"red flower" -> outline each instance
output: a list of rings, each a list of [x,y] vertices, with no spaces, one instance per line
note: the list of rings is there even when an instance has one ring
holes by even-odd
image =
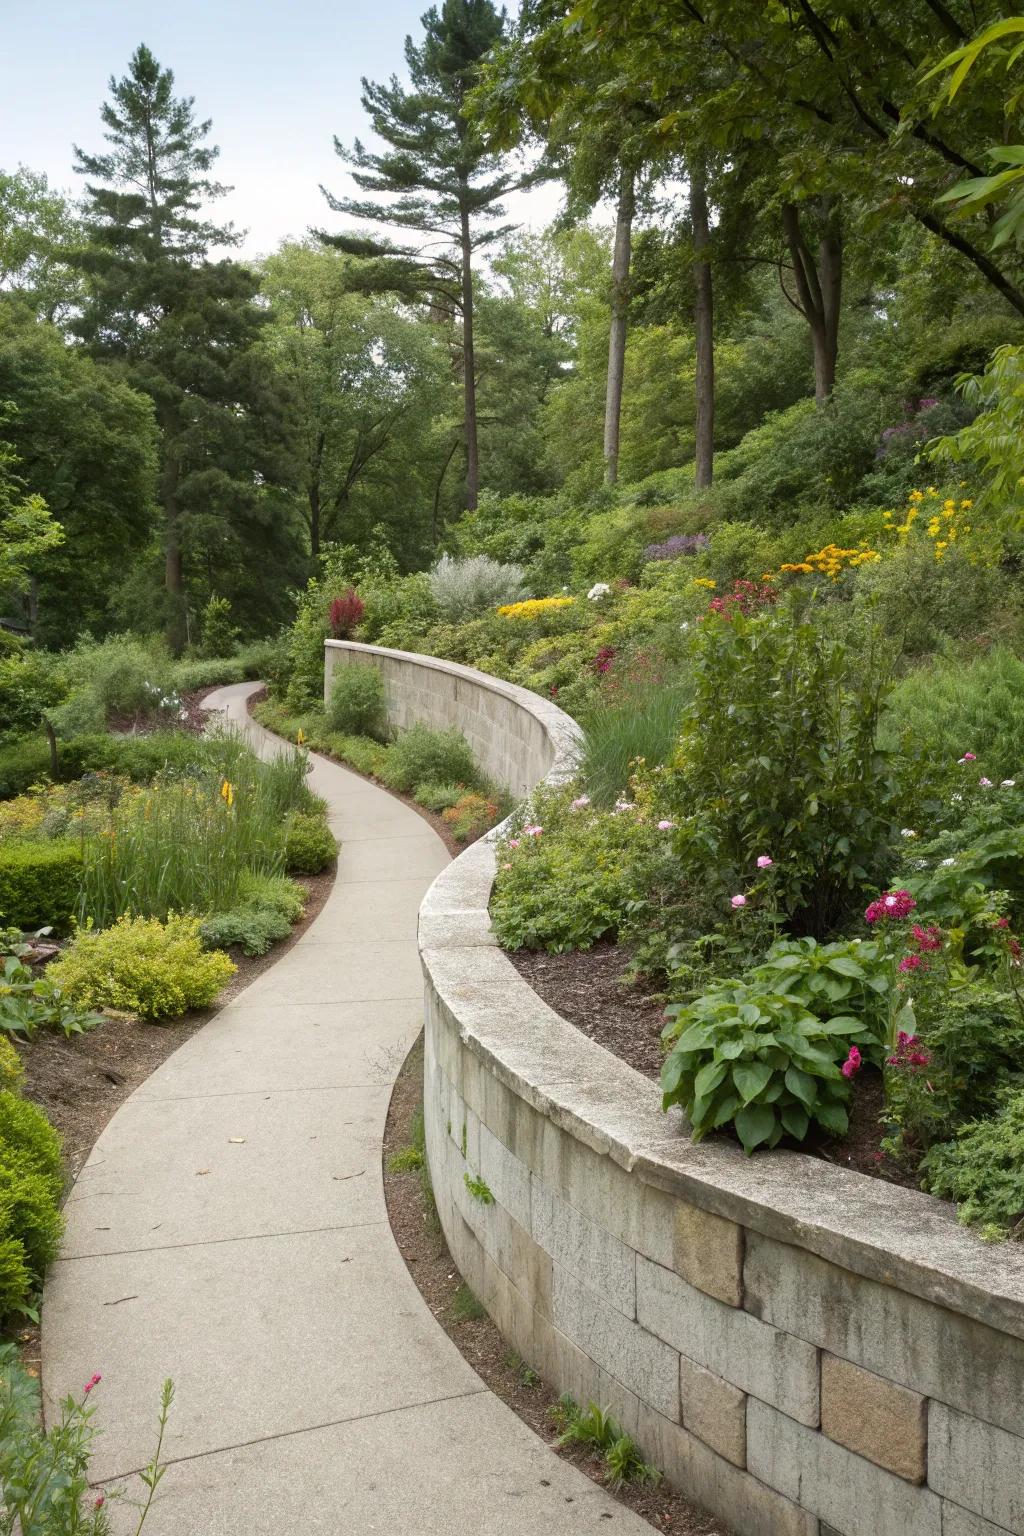
[[[96,1372],[90,1379],[85,1386],[83,1395],[88,1396],[94,1388],[102,1380],[102,1376]]]
[[[329,613],[330,627],[334,638],[347,638],[361,620],[365,610],[365,604],[351,586],[342,597],[335,598],[331,603]]]

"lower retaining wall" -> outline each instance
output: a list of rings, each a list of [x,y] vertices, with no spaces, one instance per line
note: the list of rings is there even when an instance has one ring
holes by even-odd
[[[989,1247],[959,1226],[945,1204],[800,1154],[777,1152],[746,1158],[730,1143],[693,1144],[677,1111],[662,1115],[658,1088],[561,1019],[535,995],[494,942],[486,912],[496,864],[492,842],[474,844],[439,876],[420,910],[420,942],[426,982],[425,1115],[428,1158],[442,1227],[457,1265],[512,1346],[558,1390],[608,1406],[674,1484],[745,1536],[1017,1536],[1024,1534],[1024,1252],[1016,1245]],[[402,719],[456,724],[477,744],[490,709],[501,709],[502,739],[489,759],[485,740],[476,749],[481,762],[509,763],[511,787],[566,772],[576,729],[559,710],[523,690],[429,659],[346,646],[402,682]],[[549,738],[540,748],[534,731],[516,712],[533,717]],[[435,673],[451,670],[453,680],[439,688]]]

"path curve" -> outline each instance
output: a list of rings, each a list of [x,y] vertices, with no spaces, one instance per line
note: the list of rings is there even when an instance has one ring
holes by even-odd
[[[49,1422],[60,1399],[100,1371],[94,1479],[140,1491],[134,1474],[151,1456],[160,1383],[170,1374],[178,1393],[164,1452],[170,1464],[145,1536],[365,1536],[484,1536],[616,1532],[649,1536],[650,1527],[561,1460],[485,1386],[426,1308],[394,1243],[384,1204],[381,1145],[391,1085],[421,1026],[423,987],[416,944],[417,913],[424,893],[449,856],[437,836],[414,810],[340,766],[315,756],[311,784],[329,803],[331,824],[343,844],[337,880],[321,913],[296,943],[177,1051],[121,1106],[100,1137],[69,1198],[64,1246],[46,1281],[43,1312],[43,1393]],[[221,688],[207,698],[268,754],[280,743],[248,718],[246,700],[258,683]],[[126,1508],[115,1513],[115,1530],[134,1530]]]

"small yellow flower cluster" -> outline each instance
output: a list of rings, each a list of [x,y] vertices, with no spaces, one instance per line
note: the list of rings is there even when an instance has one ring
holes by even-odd
[[[572,595],[539,599],[531,599],[499,607],[497,611],[501,617],[528,620],[573,604],[575,599]]]
[[[0,842],[9,838],[13,840],[36,832],[42,824],[46,811],[46,804],[40,796],[22,795],[0,804]]]
[[[694,578],[691,584],[693,587],[708,590],[715,590],[717,586],[717,582],[708,578]]]
[[[825,546],[820,550],[806,556],[802,562],[784,563],[779,568],[783,573],[817,574],[825,575],[835,582],[845,569],[852,569],[881,558],[878,552],[872,549],[866,541],[857,548],[843,548],[833,543]]]
[[[895,533],[899,539],[906,541],[923,510],[927,512],[928,519],[925,529],[927,537],[932,540],[936,559],[941,559],[951,544],[963,539],[972,531],[967,516],[973,506],[973,501],[965,497],[958,501],[950,497],[941,499],[936,488],[930,486],[924,492],[916,490],[909,492],[907,509],[902,523],[894,524],[894,514],[887,510],[883,515],[887,530]],[[926,507],[927,503],[941,503],[941,505]]]

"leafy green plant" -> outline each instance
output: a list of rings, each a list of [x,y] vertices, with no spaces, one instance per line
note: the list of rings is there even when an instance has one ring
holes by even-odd
[[[224,949],[238,945],[246,955],[263,955],[276,942],[287,937],[293,924],[302,914],[305,894],[301,887],[284,877],[248,876],[241,884],[239,905],[224,913],[213,914],[203,920],[201,931],[204,943],[211,949]]]
[[[0,1091],[19,1092],[24,1076],[24,1065],[16,1048],[10,1040],[0,1036]]]
[[[943,776],[946,787],[952,788],[957,763],[966,751],[973,750],[983,758],[982,771],[998,785],[1003,779],[1020,776],[1024,783],[1024,661],[1002,644],[968,661],[954,655],[936,657],[931,663],[914,670],[898,683],[888,701],[883,722],[883,735],[893,749],[904,739]]]
[[[403,793],[412,793],[419,785],[429,782],[436,783],[459,782],[471,788],[477,784],[479,776],[471,750],[463,735],[456,729],[440,731],[421,725],[414,725],[399,735],[390,747],[380,773],[383,783]]]
[[[495,1203],[493,1193],[484,1179],[476,1175],[471,1175],[467,1170],[464,1174],[464,1182],[468,1192],[474,1200],[485,1206],[489,1206]]]
[[[562,1446],[582,1446],[604,1462],[606,1483],[615,1492],[628,1482],[657,1484],[661,1479],[660,1471],[643,1460],[635,1443],[609,1411],[592,1401],[583,1410],[569,1394],[563,1394],[550,1414],[558,1432],[557,1445]]]
[[[410,1145],[400,1149],[388,1157],[387,1164],[387,1170],[392,1173],[402,1173],[418,1171],[423,1168],[425,1160],[423,1151],[418,1146]]]
[[[498,802],[484,795],[470,791],[462,794],[456,803],[443,811],[442,819],[458,842],[468,842],[480,836],[496,824],[501,814]]]
[[[601,695],[583,717],[584,740],[579,769],[587,791],[597,806],[608,809],[628,787],[632,763],[641,757],[650,769],[667,761],[678,736],[681,717],[692,690],[685,679],[673,683],[629,688],[612,699]]]
[[[124,1496],[121,1489],[98,1495],[90,1484],[89,1463],[96,1433],[94,1391],[102,1378],[97,1374],[85,1385],[81,1400],[69,1395],[59,1406],[59,1416],[44,1430],[39,1385],[19,1363],[15,1345],[0,1345],[0,1530],[7,1536],[16,1531],[22,1536],[111,1536],[110,1507]],[[155,1455],[138,1475],[147,1491],[132,1536],[140,1536],[165,1470],[162,1460],[163,1443],[174,1396],[173,1382],[166,1380],[162,1388]]]
[[[863,890],[879,883],[890,859],[897,804],[896,776],[877,742],[878,713],[887,687],[888,665],[863,648],[856,658],[815,619],[814,605],[796,598],[751,618],[735,608],[708,615],[698,627],[693,656],[694,700],[685,714],[677,751],[665,776],[665,796],[680,826],[675,838],[680,859],[693,880],[719,892],[724,905],[731,895],[740,895],[756,857],[773,859],[773,899],[793,929],[823,937],[855,910]]]
[[[324,816],[297,811],[289,817],[286,825],[284,858],[285,868],[293,873],[316,874],[330,867],[337,857],[338,843]]]
[[[1007,1237],[1024,1238],[1024,1088],[1007,1095],[997,1115],[965,1125],[954,1139],[932,1147],[925,1157],[921,1169],[926,1186],[932,1193],[958,1202],[958,1218],[966,1224],[979,1225],[982,1236],[997,1239]]]
[[[0,843],[0,911],[7,922],[28,930],[50,925],[59,929],[66,929],[72,916],[78,909],[83,877],[83,856],[80,846],[71,841]]]
[[[240,631],[232,621],[232,606],[228,599],[211,594],[202,612],[200,654],[204,660],[228,656],[234,650]]]
[[[50,1262],[56,1257],[64,1227],[59,1207],[63,1186],[60,1140],[41,1109],[10,1090],[0,1091],[0,1319],[15,1311],[29,1312],[32,1296]]]
[[[466,785],[426,782],[417,787],[414,797],[417,803],[434,812],[439,813],[455,806],[466,793]]]
[[[836,1006],[848,1008],[853,998],[848,988],[865,986],[864,968],[842,953],[810,968],[799,953],[781,953],[740,979],[717,982],[689,1004],[671,1004],[663,1037],[670,1049],[661,1073],[664,1106],[679,1103],[688,1117],[695,1140],[731,1124],[748,1155],[760,1146],[773,1147],[786,1135],[803,1142],[814,1122],[831,1135],[844,1135],[848,1125],[849,1078],[860,1065],[862,1047],[865,1055],[879,1052],[879,1034],[870,1017],[833,1010],[829,990],[844,992]],[[800,993],[809,994],[821,1015],[813,1011]]]
[[[336,669],[325,714],[327,727],[332,732],[383,739],[387,726],[387,704],[385,687],[382,675],[373,664],[357,664],[351,663]]]
[[[29,946],[17,946],[18,952],[5,955],[0,973],[0,1030],[29,1040],[40,1028],[59,1029],[67,1038],[87,1032],[103,1022],[100,1015],[77,1006],[69,1000],[50,973],[36,974],[20,956]]]
[[[51,976],[71,1002],[80,1006],[123,1010],[151,1020],[177,1017],[190,1009],[208,1007],[237,969],[225,953],[203,949],[200,918],[171,913],[165,922],[150,918],[122,916],[110,928],[99,931],[84,926],[50,969]]]

